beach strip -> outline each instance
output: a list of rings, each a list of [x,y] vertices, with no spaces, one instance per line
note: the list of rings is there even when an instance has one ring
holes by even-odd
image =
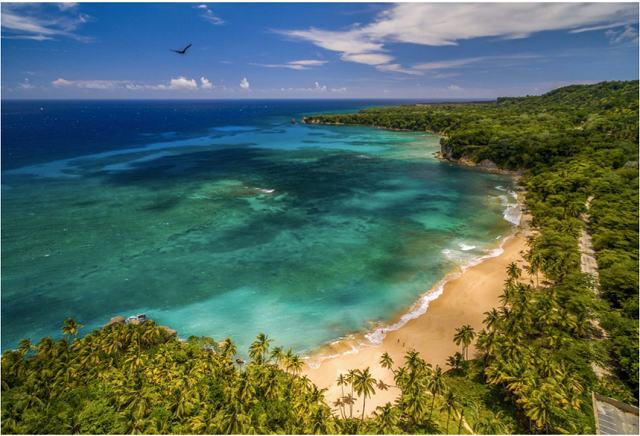
[[[500,305],[498,297],[502,294],[504,283],[507,278],[507,266],[513,262],[522,267],[523,261],[520,252],[526,250],[526,238],[529,233],[530,216],[523,213],[515,235],[507,239],[502,246],[503,253],[469,269],[458,277],[444,284],[442,295],[429,303],[428,311],[416,318],[410,320],[398,330],[385,332],[386,336],[379,347],[364,346],[357,352],[348,353],[353,349],[352,341],[347,340],[338,342],[322,350],[322,354],[337,356],[323,360],[318,370],[306,365],[303,371],[318,388],[328,388],[325,397],[329,405],[342,396],[342,387],[337,387],[336,380],[340,374],[347,374],[348,370],[370,368],[371,375],[377,380],[381,379],[388,385],[395,386],[392,372],[388,369],[383,369],[379,363],[381,357],[386,351],[394,361],[394,369],[404,365],[406,352],[414,350],[420,353],[420,357],[434,366],[438,365],[445,370],[451,369],[445,364],[448,357],[461,350],[460,346],[455,345],[453,338],[457,328],[470,324],[477,333],[483,328],[484,313]],[[376,394],[367,399],[366,415],[388,402],[393,403],[400,393],[399,389],[392,387],[385,391],[376,390]],[[359,416],[356,412],[361,413],[362,400],[353,405],[354,415]],[[469,356],[473,356],[475,349],[471,344]],[[345,394],[350,393],[350,387],[345,385]]]

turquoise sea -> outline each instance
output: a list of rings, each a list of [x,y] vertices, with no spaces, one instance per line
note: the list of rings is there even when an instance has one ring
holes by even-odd
[[[117,315],[143,314],[178,331],[181,338],[196,335],[234,339],[242,356],[260,331],[275,339],[275,343],[305,355],[341,338],[388,326],[450,272],[482,256],[493,256],[502,238],[510,234],[518,216],[511,178],[437,161],[431,154],[439,149],[439,136],[356,127],[291,124],[306,114],[353,111],[366,106],[399,104],[404,102],[323,101],[248,101],[234,102],[2,102],[2,350],[15,347],[20,338],[59,337],[66,318],[77,318],[85,335]]]

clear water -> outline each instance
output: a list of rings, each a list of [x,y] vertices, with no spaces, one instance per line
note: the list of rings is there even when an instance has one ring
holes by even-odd
[[[2,349],[13,348],[22,337],[59,336],[63,321],[76,317],[86,334],[115,316],[141,313],[179,331],[180,336],[207,335],[219,340],[232,336],[243,354],[258,333],[265,332],[279,344],[303,353],[397,317],[456,266],[487,253],[512,228],[514,199],[508,192],[513,183],[506,177],[436,161],[431,154],[439,149],[438,136],[355,127],[291,124],[291,118],[313,113],[354,111],[361,107],[400,102],[307,101],[238,102],[2,102]]]

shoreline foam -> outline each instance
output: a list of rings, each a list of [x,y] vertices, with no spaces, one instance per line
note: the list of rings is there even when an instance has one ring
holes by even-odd
[[[320,357],[317,369],[307,364],[303,371],[320,389],[327,388],[325,396],[328,402],[334,401],[342,395],[334,380],[341,374],[346,374],[348,370],[369,368],[373,377],[392,386],[387,391],[378,391],[367,402],[367,414],[388,402],[392,403],[401,392],[394,386],[393,374],[379,365],[380,358],[385,351],[393,358],[395,368],[403,365],[406,352],[416,350],[429,364],[441,366],[445,371],[448,357],[461,349],[452,341],[456,328],[469,323],[478,333],[483,327],[484,313],[500,305],[498,296],[502,293],[508,263],[522,261],[520,252],[526,249],[529,215],[523,212],[519,225],[513,227],[513,233],[501,239],[499,247],[486,254],[468,262],[465,266],[449,274],[435,286],[423,295],[412,308],[384,328],[384,336],[379,337],[380,345],[367,347],[362,339],[383,328],[377,327],[366,333],[338,341],[322,348],[308,361],[312,363]],[[470,348],[472,357],[475,349],[473,343]],[[397,330],[390,330],[394,324],[398,324]],[[427,311],[430,316],[422,316]]]
[[[314,370],[319,369],[323,361],[345,355],[358,354],[363,348],[368,347],[379,348],[386,337],[388,332],[397,331],[407,324],[410,320],[415,319],[427,312],[430,303],[442,295],[445,285],[450,282],[455,281],[471,268],[480,265],[486,260],[500,256],[504,253],[504,246],[506,242],[517,235],[523,218],[522,204],[516,192],[497,185],[495,188],[507,192],[518,201],[514,204],[506,202],[502,204],[507,207],[503,213],[503,219],[513,224],[511,234],[503,238],[501,234],[498,238],[499,242],[497,248],[487,249],[485,254],[473,258],[457,266],[455,270],[449,272],[431,288],[422,294],[409,308],[393,318],[387,325],[376,327],[365,332],[357,333],[335,341],[328,345],[321,346],[309,355],[303,358],[308,367]],[[341,348],[346,345],[351,348],[341,353],[324,355],[323,353],[334,348]],[[464,251],[477,247],[469,248],[460,248]]]

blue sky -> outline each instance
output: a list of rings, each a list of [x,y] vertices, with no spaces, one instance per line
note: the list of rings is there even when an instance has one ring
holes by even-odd
[[[540,94],[567,84],[638,79],[638,3],[278,3],[2,3],[2,98],[206,98],[486,98]],[[168,50],[181,48],[193,44],[183,56]]]

